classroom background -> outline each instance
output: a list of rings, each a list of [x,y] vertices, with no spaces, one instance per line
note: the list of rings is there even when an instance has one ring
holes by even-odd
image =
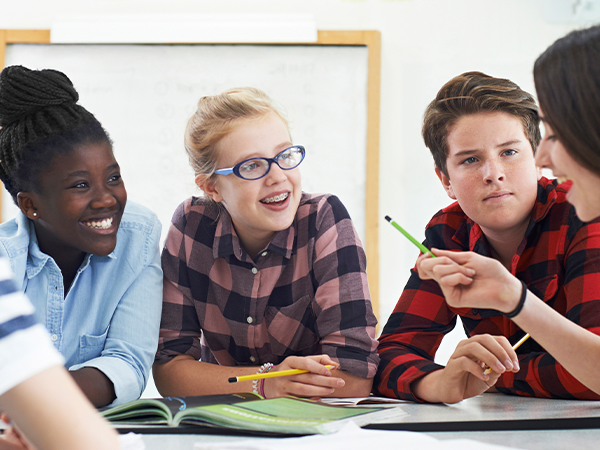
[[[600,22],[600,0],[383,0],[172,0],[168,2],[153,0],[0,0],[0,29],[50,29],[54,20],[63,13],[101,14],[303,13],[312,15],[319,30],[380,30],[382,39],[379,180],[379,273],[380,278],[378,319],[382,328],[401,293],[418,253],[417,249],[382,219],[388,214],[419,240],[423,239],[424,226],[435,212],[450,203],[435,174],[432,159],[420,136],[423,111],[442,85],[452,77],[466,71],[481,71],[494,76],[509,78],[529,92],[535,93],[532,72],[533,62],[553,41],[573,29]],[[463,330],[456,330],[442,344],[437,360],[444,363],[450,355]]]

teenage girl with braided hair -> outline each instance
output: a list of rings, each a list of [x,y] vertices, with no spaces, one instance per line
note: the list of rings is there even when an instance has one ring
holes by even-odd
[[[157,342],[161,309],[162,279],[158,247],[161,226],[156,216],[144,207],[127,201],[127,195],[108,135],[94,116],[77,103],[78,94],[67,75],[53,70],[30,70],[21,66],[10,66],[0,72],[0,178],[20,210],[16,218],[0,225],[0,255],[9,258],[19,291],[25,292],[34,304],[36,319],[45,325],[57,350],[62,354],[75,381],[95,406],[123,403],[138,398],[145,388]]]

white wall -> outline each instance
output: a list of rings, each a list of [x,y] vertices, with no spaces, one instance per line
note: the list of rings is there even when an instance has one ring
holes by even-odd
[[[271,12],[310,13],[316,20],[318,28],[324,30],[376,29],[382,32],[380,216],[389,215],[418,238],[422,240],[424,226],[436,211],[449,203],[434,173],[432,160],[419,135],[423,111],[442,84],[452,77],[465,71],[478,70],[495,76],[510,78],[526,90],[533,92],[532,66],[537,56],[556,39],[579,25],[568,18],[571,8],[583,5],[591,12],[598,10],[598,1],[542,0],[221,0],[86,0],[59,1],[47,0],[0,0],[0,28],[50,28],[54,17],[61,13],[184,13]],[[380,223],[380,322],[385,323],[402,290],[418,251],[384,220]]]

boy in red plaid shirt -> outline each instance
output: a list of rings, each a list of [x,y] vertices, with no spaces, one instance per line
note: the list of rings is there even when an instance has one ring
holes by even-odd
[[[540,141],[538,112],[533,97],[508,80],[494,78],[473,71],[456,77],[444,85],[425,113],[423,137],[435,160],[437,174],[449,197],[457,201],[436,214],[427,226],[425,244],[429,248],[453,251],[469,251],[468,255],[485,256],[491,263],[503,265],[516,283],[499,281],[496,296],[535,295],[559,313],[592,332],[600,332],[600,222],[583,224],[565,198],[570,184],[544,178],[535,164],[534,153]],[[511,346],[526,334],[510,319],[520,312],[515,309],[507,313],[492,309],[450,307],[435,279],[442,271],[454,272],[454,276],[473,277],[475,272],[463,264],[458,271],[446,252],[435,250],[436,259],[421,256],[380,338],[379,351],[381,360],[374,385],[376,394],[417,401],[454,403],[493,389],[508,394],[563,399],[600,399],[598,395],[586,388],[531,337],[515,352]],[[444,335],[455,327],[457,314],[461,316],[463,325],[470,338],[460,342],[445,367],[434,363],[434,356]],[[445,289],[447,295],[457,294]]]

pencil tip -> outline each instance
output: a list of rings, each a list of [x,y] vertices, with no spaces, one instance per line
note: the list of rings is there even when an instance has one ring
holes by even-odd
[[[237,377],[232,377],[228,379],[229,384],[230,383],[233,383],[237,382]]]
[[[388,222],[391,222],[392,221],[391,217],[386,215],[385,218]]]

